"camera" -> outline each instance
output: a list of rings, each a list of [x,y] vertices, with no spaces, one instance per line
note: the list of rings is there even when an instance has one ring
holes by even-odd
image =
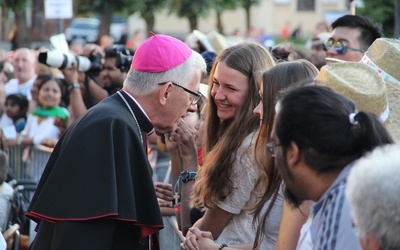
[[[114,45],[113,48],[116,53],[116,61],[115,66],[120,69],[120,71],[124,73],[129,71],[129,70],[131,66],[134,53],[133,50],[131,50],[122,45]]]
[[[55,67],[60,69],[71,68],[73,63],[77,62],[78,71],[83,72],[90,74],[97,75],[103,68],[102,61],[102,57],[100,53],[90,55],[89,58],[82,56],[78,56],[68,53],[64,53],[58,50],[50,50],[52,51],[43,52],[39,53],[38,60],[39,62],[44,64],[50,67]]]

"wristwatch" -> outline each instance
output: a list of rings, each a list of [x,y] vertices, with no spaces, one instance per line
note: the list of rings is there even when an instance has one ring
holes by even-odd
[[[184,171],[180,174],[179,178],[182,182],[187,183],[188,181],[195,180],[197,176],[197,172],[192,172]]]
[[[72,89],[76,88],[80,88],[80,84],[76,82],[73,83],[69,85],[68,84],[67,91],[69,94],[72,90]]]

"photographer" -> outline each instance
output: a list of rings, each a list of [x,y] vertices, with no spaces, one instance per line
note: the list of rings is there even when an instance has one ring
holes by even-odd
[[[105,58],[104,65],[103,69],[100,74],[100,80],[103,87],[108,93],[110,95],[115,93],[122,88],[124,80],[126,77],[127,71],[121,70],[121,67],[117,67],[117,61],[124,66],[124,64],[128,64],[128,70],[131,63],[131,58],[134,54],[133,50],[127,49],[124,45],[120,46],[108,47],[104,49]],[[117,60],[118,56],[120,58],[130,58],[125,60]]]
[[[69,123],[70,124],[82,115],[90,108],[108,96],[107,91],[99,84],[99,75],[102,69],[101,61],[94,58],[102,58],[103,52],[99,46],[94,44],[87,44],[84,48],[83,55],[91,59],[91,69],[86,72],[80,72],[78,69],[78,65],[75,61],[72,68],[68,68],[61,70],[68,85],[69,103],[69,109],[71,116]]]

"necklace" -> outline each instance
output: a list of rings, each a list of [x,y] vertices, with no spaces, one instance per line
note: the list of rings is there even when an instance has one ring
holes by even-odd
[[[124,96],[118,91],[119,92],[117,92],[128,108],[135,121],[139,131],[142,145],[144,145],[143,138],[143,137],[140,126],[139,125],[136,117],[134,113]]]

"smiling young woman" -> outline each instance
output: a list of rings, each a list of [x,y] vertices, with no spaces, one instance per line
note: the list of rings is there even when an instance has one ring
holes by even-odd
[[[195,207],[205,207],[205,215],[193,225],[203,230],[210,231],[218,244],[241,244],[253,241],[255,232],[252,223],[253,215],[244,208],[253,205],[259,197],[256,189],[257,170],[254,166],[252,157],[254,144],[259,124],[259,119],[253,115],[252,110],[257,106],[259,99],[258,95],[260,87],[262,73],[276,64],[269,52],[259,44],[253,43],[243,43],[226,49],[217,57],[210,75],[209,84],[211,88],[206,121],[206,134],[204,150],[204,163],[193,187],[192,202]],[[187,236],[191,235],[190,231]]]

